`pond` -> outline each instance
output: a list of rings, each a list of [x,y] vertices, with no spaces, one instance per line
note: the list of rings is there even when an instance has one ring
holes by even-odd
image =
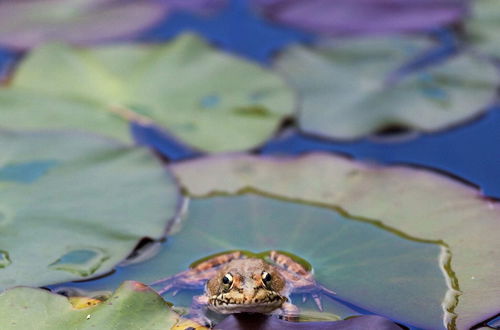
[[[62,327],[72,324],[114,328],[133,325],[150,329],[198,326],[186,316],[195,296],[204,295],[205,280],[183,286],[178,283],[160,297],[148,285],[163,278],[186,274],[186,284],[195,276],[189,269],[211,256],[241,250],[244,258],[259,258],[276,267],[268,252],[276,250],[300,264],[321,291],[299,291],[299,277],[288,278],[289,299],[300,310],[296,328],[350,328],[380,321],[380,328],[443,329],[497,328],[500,302],[498,272],[500,204],[500,107],[498,103],[500,51],[496,32],[500,27],[500,5],[492,0],[466,2],[381,0],[366,1],[204,0],[194,1],[158,0],[141,2],[96,0],[88,3],[39,0],[22,5],[0,1],[0,291],[0,328],[21,329],[34,321]],[[253,323],[259,316],[247,320],[207,313],[206,320],[225,328]],[[263,318],[273,328],[287,328],[288,321]],[[221,265],[208,265],[208,272],[218,270]],[[44,15],[32,20],[43,5]]]

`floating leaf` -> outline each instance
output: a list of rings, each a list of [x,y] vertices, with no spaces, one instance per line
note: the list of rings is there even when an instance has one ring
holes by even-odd
[[[370,166],[340,157],[319,153],[295,158],[258,157],[242,155],[208,158],[186,162],[173,166],[174,172],[185,189],[193,196],[204,196],[216,194],[232,194],[245,191],[255,191],[285,199],[317,204],[335,208],[355,218],[373,222],[406,237],[437,243],[450,253],[440,255],[444,259],[452,257],[446,270],[448,274],[448,293],[441,300],[446,311],[441,324],[417,307],[419,317],[434,324],[425,328],[439,329],[443,324],[460,329],[468,328],[497,313],[500,300],[497,290],[500,281],[494,260],[499,260],[500,242],[497,236],[500,219],[500,204],[486,199],[475,189],[432,172],[399,166],[383,167]],[[412,299],[433,299],[422,291],[412,295]],[[342,285],[338,284],[334,288],[341,296]],[[371,282],[374,288],[388,282]],[[422,274],[422,269],[414,269],[414,275]],[[321,248],[321,240],[312,245]],[[387,303],[384,297],[378,304]],[[211,174],[202,177],[201,172]],[[242,216],[234,214],[234,220]],[[318,265],[318,275],[321,270]]]
[[[312,264],[315,276],[321,284],[337,292],[338,301],[323,296],[323,306],[325,311],[344,317],[360,314],[341,303],[346,301],[372,312],[378,313],[428,328],[435,328],[441,324],[441,303],[448,289],[440,265],[445,259],[439,260],[445,251],[437,244],[413,241],[368,223],[353,220],[331,209],[315,206],[289,202],[251,194],[241,196],[194,199],[190,201],[187,214],[178,233],[170,237],[158,255],[142,264],[136,264],[101,280],[74,285],[89,290],[108,289],[124,278],[132,278],[150,283],[185,270],[195,261],[206,256],[235,249],[258,252],[274,249],[283,250],[305,259]],[[193,295],[199,295],[203,287],[200,291],[181,293],[167,299],[179,306],[189,306]],[[304,310],[316,308],[311,298],[304,304],[301,295],[292,297],[292,302]]]
[[[324,35],[363,34],[373,34],[382,33],[427,31],[457,21],[465,14],[464,2],[452,0],[356,0],[252,0],[264,15],[274,21]]]
[[[218,325],[217,328],[223,330],[254,329],[268,330],[295,329],[317,329],[340,330],[353,330],[357,329],[372,330],[399,330],[402,328],[390,321],[379,316],[372,315],[366,316],[361,316],[338,322],[310,322],[306,323],[296,322],[289,322],[272,317],[263,315],[231,315]]]
[[[66,297],[54,294],[45,290],[23,287],[14,288],[6,291],[0,295],[0,328],[4,330],[15,330],[32,329],[36,324],[36,329],[42,330],[65,329],[100,329],[105,330],[134,329],[162,330],[171,328],[177,321],[179,317],[160,296],[143,284],[138,282],[129,281],[123,283],[109,299],[108,301],[85,308],[74,307]]]
[[[254,147],[269,138],[284,117],[293,112],[293,93],[278,76],[254,64],[218,52],[199,39],[191,35],[186,35],[169,44],[154,46],[127,45],[87,49],[78,49],[63,45],[52,44],[40,48],[31,53],[19,68],[12,82],[13,90],[0,91],[0,125],[9,128],[58,128],[62,126],[90,130],[126,140],[127,133],[123,129],[123,118],[118,118],[115,113],[132,120],[152,121],[165,127],[177,137],[198,148],[210,151],[242,150]]]
[[[107,40],[132,36],[160,21],[168,11],[168,7],[151,0],[143,0],[139,2],[130,2],[107,0],[29,0],[25,1],[4,1],[0,3],[0,44],[4,46],[19,49],[27,49],[47,41],[56,40],[80,44],[86,44],[100,42]]]
[[[93,103],[83,100],[72,100],[44,95],[40,93],[35,93],[17,90],[4,89],[0,89],[0,127],[19,130],[60,129],[67,129],[69,128],[81,131],[88,130],[120,140],[130,142],[131,140],[128,130],[128,123],[111,113],[103,111]]]
[[[0,132],[0,233],[0,288],[22,285],[40,286],[65,281],[81,279],[106,273],[128,256],[143,237],[158,239],[163,236],[168,221],[174,218],[181,198],[174,180],[163,168],[158,160],[146,150],[135,148],[126,148],[115,142],[89,135],[62,133],[28,134]]]
[[[500,29],[500,6],[498,0],[476,0],[472,2],[473,6],[472,15],[466,23],[466,32],[468,33],[472,43],[486,54],[491,56],[500,57],[500,36],[498,32]]]
[[[411,241],[369,224],[351,220],[334,211],[318,207],[287,202],[251,195],[233,197],[218,197],[192,200],[180,232],[174,236],[174,242],[167,247],[164,255],[165,261],[159,263],[166,277],[178,266],[167,265],[167,262],[182,266],[201,257],[224,251],[238,249],[259,252],[273,249],[286,251],[305,259],[312,264],[316,279],[323,285],[336,292],[338,298],[375,313],[385,315],[423,327],[431,328],[436,324],[441,324],[441,302],[447,291],[447,286],[438,262],[441,249],[438,245]],[[336,305],[325,304],[325,310],[337,314]],[[300,304],[301,296],[292,297],[292,302]],[[330,299],[324,296],[323,301]]]
[[[332,138],[347,139],[358,138],[395,125],[423,131],[434,131],[443,129],[479,115],[494,99],[499,78],[494,66],[490,63],[466,54],[457,55],[438,65],[429,66],[420,70],[397,74],[397,70],[418,53],[427,48],[429,43],[421,39],[386,38],[382,39],[357,39],[335,43],[326,43],[310,49],[300,46],[289,47],[276,61],[276,67],[288,78],[290,83],[298,90],[301,101],[299,117],[299,126],[305,132]]]

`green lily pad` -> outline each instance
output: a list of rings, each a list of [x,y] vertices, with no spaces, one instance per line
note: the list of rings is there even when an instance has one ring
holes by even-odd
[[[487,55],[498,57],[500,57],[500,36],[498,32],[500,29],[500,6],[497,0],[476,0],[472,2],[472,15],[468,21],[466,21],[466,31],[473,45],[477,47]]]
[[[474,188],[432,172],[403,166],[381,167],[359,163],[342,157],[318,153],[295,158],[260,157],[244,155],[213,157],[186,162],[171,166],[181,184],[191,195],[199,197],[253,191],[297,202],[311,203],[338,209],[344,214],[381,226],[401,236],[439,244],[442,248],[441,263],[447,274],[448,292],[441,300],[445,310],[440,324],[436,323],[429,328],[438,329],[444,324],[451,328],[464,329],[497,314],[500,298],[496,290],[500,284],[495,262],[499,258],[500,244],[497,235],[500,224],[500,203],[486,199]],[[426,292],[416,292],[412,299],[425,299]],[[420,313],[423,320],[431,320],[424,313]],[[200,176],[201,170],[211,176]],[[342,285],[332,288],[340,292]],[[414,271],[418,275],[422,271],[418,269]],[[372,286],[384,285],[378,282]]]
[[[169,221],[175,218],[181,198],[173,178],[150,152],[144,149],[124,147],[115,141],[83,134],[55,133],[15,133],[2,131],[0,135],[0,204],[0,289],[20,285],[40,286],[66,281],[82,279],[106,273],[128,256],[142,238],[161,239]]]
[[[58,128],[62,126],[99,132],[128,142],[129,136],[123,127],[128,119],[155,123],[167,129],[179,138],[197,148],[208,151],[240,150],[255,147],[269,138],[282,120],[293,112],[293,93],[277,75],[254,64],[216,51],[194,35],[184,35],[172,42],[162,45],[119,45],[87,49],[81,49],[59,44],[46,45],[33,51],[21,64],[13,79],[11,88],[17,92],[5,91],[0,97],[0,125],[9,128]],[[34,108],[32,98],[42,99],[42,107]],[[44,112],[45,114],[28,115],[35,112]],[[22,116],[15,113],[20,111],[27,114]],[[95,122],[100,124],[94,129]]]
[[[336,292],[335,300],[326,296],[321,297],[326,312],[344,317],[360,314],[341,302],[347,301],[367,310],[427,328],[434,328],[442,323],[442,301],[448,290],[447,284],[440,265],[443,249],[437,244],[411,240],[371,224],[353,220],[334,210],[307,204],[290,202],[247,193],[241,196],[202,198],[195,198],[190,201],[186,217],[180,224],[179,232],[169,237],[161,252],[155,257],[143,263],[129,266],[111,276],[95,281],[72,285],[87,290],[109,289],[126,277],[150,283],[186,270],[195,261],[203,257],[236,249],[259,253],[273,249],[282,250],[305,259],[312,265],[316,279],[323,285]],[[192,297],[201,293],[202,287],[198,292],[188,291],[167,298],[177,306],[190,306]],[[308,314],[317,308],[310,297],[305,304],[300,296],[292,296],[292,302]]]
[[[37,130],[70,129],[81,131],[90,130],[95,133],[108,136],[124,142],[131,142],[128,123],[117,115],[109,112],[102,111],[92,102],[80,99],[74,100],[50,96],[41,93],[24,91],[13,89],[0,89],[0,127],[21,130]]]
[[[178,321],[179,317],[160,296],[143,284],[138,282],[129,281],[123,283],[106,302],[84,309],[75,309],[66,297],[50,293],[46,290],[23,287],[14,288],[6,291],[0,295],[0,328],[6,330],[21,330],[35,328],[40,330],[71,329],[100,329],[104,330],[139,329],[163,330],[171,327]]]
[[[245,195],[233,197],[217,197],[192,200],[181,229],[165,252],[165,260],[183,267],[188,259],[228,250],[241,249],[259,252],[274,249],[287,251],[305,259],[312,264],[316,279],[323,285],[336,292],[338,298],[382,315],[386,315],[427,328],[434,328],[430,325],[441,324],[441,302],[447,291],[447,285],[438,262],[441,249],[439,245],[412,241],[363,222],[352,221],[341,214],[325,208],[277,200],[255,195]],[[325,308],[332,313],[337,313],[335,306],[326,304]],[[163,273],[168,275],[173,267],[165,265]],[[300,301],[301,297],[294,297],[293,302]],[[323,297],[324,302],[330,298]]]
[[[417,55],[429,48],[430,42],[419,39],[387,38],[355,39],[336,42],[326,42],[310,49],[302,46],[293,46],[285,50],[275,61],[275,67],[287,77],[291,85],[297,89],[301,101],[298,117],[299,126],[305,132],[330,138],[345,139],[359,138],[393,126],[404,127],[419,131],[438,131],[457,124],[477,116],[494,99],[499,78],[494,66],[490,63],[466,54],[457,55],[444,62],[413,72],[395,75],[396,70]]]

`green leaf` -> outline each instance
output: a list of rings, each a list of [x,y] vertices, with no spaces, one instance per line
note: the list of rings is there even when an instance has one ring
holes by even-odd
[[[315,277],[321,284],[336,292],[338,298],[379,314],[386,315],[427,328],[441,324],[441,302],[448,289],[438,261],[441,249],[438,245],[412,241],[366,223],[354,221],[330,209],[272,199],[254,195],[244,195],[233,197],[216,197],[192,200],[185,220],[179,233],[173,237],[174,243],[166,249],[163,262],[156,259],[162,266],[162,276],[166,276],[179,266],[169,266],[167,262],[186,267],[186,263],[214,253],[237,249],[259,252],[273,249],[286,251],[305,259],[313,266]],[[343,311],[327,297],[323,297],[326,311],[336,314]],[[301,296],[292,297],[292,302],[300,304]]]
[[[269,138],[285,116],[291,115],[293,108],[293,93],[278,76],[252,63],[218,52],[193,35],[184,35],[169,44],[155,46],[131,45],[112,46],[89,49],[74,48],[60,44],[47,45],[35,50],[22,62],[12,82],[12,89],[17,90],[18,94],[0,95],[0,125],[8,128],[21,127],[58,128],[64,125],[69,128],[84,128],[128,141],[120,119],[109,114],[119,114],[130,120],[139,119],[153,122],[167,129],[179,138],[197,148],[208,151],[240,150],[255,147]],[[26,101],[33,97],[43,99],[42,107],[33,110],[34,102]],[[25,116],[13,114],[20,111],[26,112]],[[29,115],[35,110],[46,113]],[[100,124],[94,129],[95,122]]]
[[[419,308],[415,309],[417,320],[428,323],[424,328],[441,329],[442,324],[459,329],[468,328],[497,313],[500,302],[500,297],[495,289],[499,287],[500,281],[494,260],[499,260],[500,242],[497,236],[500,220],[500,203],[486,199],[476,189],[438,174],[423,170],[400,166],[386,167],[371,166],[337,156],[318,153],[300,157],[281,158],[240,155],[213,157],[185,162],[172,167],[182,186],[193,196],[199,197],[252,191],[296,202],[311,203],[339,210],[348,217],[375,224],[401,236],[420,241],[435,243],[441,245],[440,264],[447,277],[448,290],[445,296],[441,296],[444,312],[434,303],[435,295],[429,295],[425,289],[408,294],[400,293],[406,298],[428,300],[434,312],[440,314],[439,321]],[[359,293],[349,300],[368,295],[380,286],[390,286],[396,283],[388,278],[371,281],[364,294]],[[303,226],[304,237],[318,237],[308,231],[318,229]],[[388,264],[396,268],[400,260],[390,260],[394,252],[389,252]],[[333,288],[342,297],[343,284],[337,283]],[[361,240],[352,235],[352,249],[356,248]],[[297,217],[310,219],[297,212],[290,215],[290,221]],[[426,274],[419,266],[413,270],[416,276]],[[333,283],[338,280],[336,271],[329,273]],[[387,303],[384,295],[375,305],[381,306]],[[311,245],[321,247],[321,240],[317,239]],[[233,219],[241,219],[241,214],[233,214]],[[384,314],[400,319],[389,311]],[[374,272],[368,268],[360,274]],[[318,275],[321,271],[322,264],[317,266]],[[205,177],[199,173],[211,173]],[[221,233],[222,238],[230,235]],[[269,210],[269,216],[275,214]],[[228,231],[236,225],[230,225]],[[365,254],[356,257],[361,259]],[[207,215],[214,211],[208,210]]]
[[[59,129],[57,130],[70,129],[81,131],[90,130],[95,133],[108,136],[124,142],[131,142],[131,138],[128,130],[128,123],[113,113],[102,111],[95,103],[80,99],[74,100],[51,96],[36,92],[29,92],[13,89],[0,89],[0,127],[18,130],[38,130]]]
[[[108,290],[125,278],[132,278],[149,283],[185,270],[195,261],[210,255],[231,250],[243,250],[256,253],[277,249],[305,259],[312,265],[316,279],[323,285],[336,292],[339,301],[323,296],[322,301],[325,312],[346,317],[360,314],[341,302],[346,301],[371,311],[418,325],[424,328],[438,328],[442,323],[442,300],[448,288],[440,266],[440,257],[444,252],[439,245],[411,240],[372,224],[354,220],[332,209],[274,199],[252,194],[240,196],[204,198],[194,198],[190,202],[186,217],[180,225],[178,233],[171,235],[159,254],[144,263],[136,264],[108,277],[83,284],[86,290]],[[193,295],[202,294],[201,287],[199,292],[186,291],[167,298],[177,306],[190,306]],[[302,303],[302,295],[293,295],[292,302],[300,307],[305,319],[316,307],[310,296],[306,303]],[[82,288],[82,284],[69,285]],[[324,318],[332,316],[325,313]]]
[[[22,330],[35,328],[40,330],[73,329],[93,329],[110,330],[133,329],[163,330],[172,327],[178,320],[178,315],[172,311],[167,303],[151,289],[139,282],[127,281],[122,284],[108,300],[100,304],[84,309],[75,309],[66,297],[50,293],[46,290],[23,287],[14,288],[6,291],[0,295],[0,328],[4,330]]]
[[[407,239],[383,228],[352,219],[332,209],[269,198],[252,194],[241,196],[191,199],[186,217],[180,224],[177,233],[171,235],[159,254],[143,263],[124,268],[111,276],[95,281],[70,285],[91,290],[108,290],[125,278],[132,278],[149,283],[187,270],[191,263],[209,255],[231,250],[244,250],[256,253],[276,249],[288,252],[305,259],[312,265],[316,279],[323,285],[336,292],[339,301],[322,296],[324,311],[344,317],[360,314],[341,302],[346,301],[371,311],[426,328],[438,329],[442,322],[442,300],[448,289],[441,266],[446,260],[439,257],[446,254],[439,245]],[[190,306],[193,295],[202,294],[202,288],[198,291],[186,291],[167,298],[177,306]],[[302,295],[292,295],[292,302],[300,307],[305,319],[316,307],[310,296],[306,303],[302,303]],[[332,316],[325,313],[325,319]]]
[[[299,127],[305,132],[331,138],[344,139],[359,138],[393,126],[400,126],[419,131],[438,131],[465,121],[479,115],[494,99],[499,79],[497,72],[491,63],[466,54],[458,55],[438,64],[420,70],[398,75],[396,71],[416,55],[428,49],[431,44],[423,39],[393,38],[360,39],[346,40],[321,44],[311,49],[300,46],[293,46],[284,51],[276,60],[275,65],[288,79],[292,86],[296,88],[300,97]]]
[[[500,7],[498,1],[494,0],[476,0],[472,2],[472,15],[466,22],[465,28],[471,43],[487,55],[498,57],[500,57],[500,36],[498,32],[500,29]]]
[[[125,147],[115,141],[89,135],[64,133],[40,133],[26,134],[0,131],[0,256],[0,289],[20,285],[40,286],[66,281],[82,279],[107,273],[117,264],[128,256],[142,238],[159,239],[163,237],[166,226],[176,215],[181,198],[174,180],[161,164],[148,150]]]

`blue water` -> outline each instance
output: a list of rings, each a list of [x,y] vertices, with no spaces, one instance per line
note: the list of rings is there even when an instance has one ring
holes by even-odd
[[[162,41],[167,40],[182,32],[193,31],[203,36],[228,52],[254,60],[264,64],[268,64],[273,54],[287,45],[294,42],[309,42],[313,40],[313,36],[306,33],[272,24],[255,15],[244,0],[234,0],[229,2],[228,6],[220,12],[212,16],[201,17],[185,13],[175,13],[169,17],[162,23],[142,35],[140,39],[146,41]]]

